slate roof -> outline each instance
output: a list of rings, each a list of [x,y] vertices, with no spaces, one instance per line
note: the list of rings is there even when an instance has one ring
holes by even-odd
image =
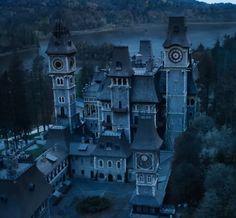
[[[110,70],[108,75],[110,76],[121,77],[129,77],[133,75],[133,72],[131,63],[129,55],[128,46],[116,46],[113,48],[112,61],[112,62]]]
[[[47,175],[51,172],[64,160],[68,157],[68,153],[65,151],[59,150],[56,148],[51,148],[42,155],[37,159],[36,164],[37,168],[45,175]],[[53,162],[46,158],[48,154],[56,158],[56,160],[57,161]]]
[[[47,137],[46,147],[49,148],[56,146],[60,149],[63,150],[68,151],[69,139],[69,133],[68,128],[66,128],[62,126],[54,126],[50,128],[48,132]]]
[[[196,83],[194,81],[193,76],[193,72],[189,71],[188,73],[187,84],[187,94],[190,95],[195,95],[197,94],[197,90]]]
[[[154,77],[152,76],[136,76],[134,77],[133,77],[131,93],[131,102],[140,102],[153,103],[157,103],[158,101],[158,99],[155,87],[154,81]]]
[[[94,81],[98,83],[100,83],[104,80],[105,76],[106,70],[101,70],[99,71],[94,73],[93,80]]]
[[[37,168],[35,165],[34,165],[19,177],[15,180],[0,180],[0,196],[6,198],[7,200],[6,202],[0,201],[0,208],[1,218],[12,218],[10,217],[19,218],[30,218],[34,213],[41,205],[48,198],[52,191],[51,186],[48,184],[43,175]],[[29,190],[30,184],[34,184],[35,186],[34,190],[32,191]]]
[[[49,41],[48,47],[46,53],[49,55],[61,55],[65,54],[66,55],[70,54],[74,54],[78,51],[77,50],[74,44],[71,39],[71,36],[69,31],[63,24],[61,20],[58,20],[55,25],[54,30],[51,37]]]
[[[140,44],[139,53],[142,55],[142,59],[145,64],[148,60],[153,58],[153,55],[151,41],[149,40],[140,40]]]
[[[92,83],[89,85],[85,87],[84,93],[84,97],[96,97],[98,92],[100,88],[100,84],[98,83],[92,82],[94,83]]]
[[[130,202],[132,205],[143,206],[156,207],[160,207],[161,205],[157,198],[153,196],[136,195],[135,195],[135,193],[131,198]]]
[[[156,129],[154,125],[154,122],[153,117],[149,116],[139,116],[138,127],[137,132],[134,137],[134,140],[131,146],[131,149],[136,150],[148,151],[152,150],[151,151],[159,150],[162,145],[163,141],[158,134]]]
[[[167,37],[163,45],[164,48],[168,48],[174,45],[177,45],[183,47],[190,47],[191,45],[187,37],[186,31],[187,33],[187,28],[185,24],[185,17],[183,16],[177,16],[175,17],[169,17],[169,21]]]
[[[70,144],[70,149],[69,153],[70,155],[85,156],[91,156],[95,149],[96,149],[96,145],[94,144],[87,144],[86,142],[86,144],[75,142],[71,143]],[[83,151],[79,150],[79,146],[82,145],[80,144],[87,145],[87,149]]]
[[[99,91],[97,97],[98,95],[98,99],[102,101],[109,101],[111,100],[111,96],[110,89],[108,86],[110,85],[110,78],[108,77],[105,79],[104,79],[100,86],[99,90],[97,91]]]
[[[93,153],[94,156],[98,156],[105,157],[103,156],[112,157],[121,157],[126,158],[130,156],[131,154],[131,152],[129,148],[129,144],[124,135],[123,131],[121,131],[119,135],[115,134],[102,134],[98,141],[98,143],[96,148]],[[109,143],[111,147],[111,149],[106,149],[107,145],[107,143]]]

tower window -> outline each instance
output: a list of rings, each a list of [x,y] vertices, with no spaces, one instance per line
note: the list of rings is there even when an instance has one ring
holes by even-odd
[[[59,86],[64,85],[64,78],[57,78],[56,81],[57,85],[61,85]]]
[[[107,115],[107,123],[111,123],[111,119],[110,115]]]
[[[119,77],[118,81],[118,85],[121,85],[121,79]]]
[[[152,182],[152,179],[150,175],[147,177],[147,182],[150,183]]]
[[[118,61],[116,63],[116,70],[122,70],[122,63]]]
[[[122,107],[122,103],[123,102],[119,101],[119,109],[123,108]]]
[[[65,103],[65,98],[63,97],[59,97],[59,103]]]
[[[139,176],[139,180],[142,184],[144,181],[144,176],[142,175]]]

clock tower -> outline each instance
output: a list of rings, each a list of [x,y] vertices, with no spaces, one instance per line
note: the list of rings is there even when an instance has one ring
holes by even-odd
[[[158,199],[157,188],[158,190],[158,173],[160,161],[160,148],[162,144],[162,140],[159,136],[156,130],[153,117],[149,116],[141,116],[139,120],[139,124],[138,129],[131,147],[133,151],[134,169],[136,173],[136,190],[134,194],[131,199],[132,208],[132,212],[131,217],[156,217],[158,213],[160,205],[160,201]]]
[[[49,64],[49,75],[52,79],[52,85],[54,100],[54,110],[56,122],[57,125],[69,126],[71,134],[76,127],[76,95],[75,76],[74,74],[76,70],[76,57],[75,57],[77,50],[71,39],[70,33],[63,24],[62,21],[57,21],[51,38],[46,52],[48,56]]]
[[[190,44],[187,38],[185,22],[185,17],[170,17],[169,22],[167,38],[163,44],[164,50],[164,69],[166,76],[166,118],[167,116],[166,125],[166,138],[167,146],[172,150],[174,149],[175,139],[186,129],[187,125],[187,89],[188,73],[191,69],[191,65]]]

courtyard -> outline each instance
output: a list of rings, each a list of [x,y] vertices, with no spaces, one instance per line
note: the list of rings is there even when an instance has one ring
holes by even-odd
[[[96,181],[89,179],[81,179],[75,178],[77,179],[72,179],[72,187],[67,194],[63,196],[62,200],[60,202],[57,206],[51,206],[51,213],[53,218],[97,218],[112,218],[110,217],[117,218],[128,218],[131,208],[129,204],[129,200],[131,197],[135,189],[135,183],[126,183],[104,182]],[[88,215],[78,214],[75,207],[78,201],[85,198],[91,196],[96,196],[105,197],[111,200],[112,205],[110,209],[99,213]]]

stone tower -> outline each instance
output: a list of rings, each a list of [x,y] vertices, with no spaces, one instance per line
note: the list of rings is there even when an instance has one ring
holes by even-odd
[[[188,72],[191,71],[191,65],[190,44],[187,38],[186,28],[185,23],[185,17],[169,17],[169,23],[167,37],[163,45],[164,49],[164,70],[166,74],[166,118],[167,116],[166,125],[166,139],[167,145],[170,149],[174,149],[175,139],[186,129],[187,125],[187,86]]]
[[[111,81],[110,90],[111,88],[111,94],[112,126],[112,131],[116,131],[120,129],[124,129],[125,134],[130,143],[131,141],[130,116],[130,97],[131,79],[133,72],[129,56],[128,47],[124,46],[118,46],[114,47],[111,68],[108,75]]]
[[[158,212],[161,205],[161,200],[160,200],[162,196],[158,196],[157,189],[158,191],[158,180],[159,182],[158,173],[160,161],[160,148],[162,144],[162,140],[159,136],[156,130],[152,116],[146,116],[148,115],[139,117],[139,123],[138,130],[131,147],[133,152],[134,163],[134,167],[136,174],[136,190],[130,201],[132,205],[132,213],[131,217],[137,218],[144,217],[157,217]]]
[[[66,28],[61,21],[57,21],[51,38],[46,52],[48,56],[49,64],[49,75],[52,79],[52,84],[54,100],[54,110],[56,122],[57,125],[69,126],[71,134],[76,127],[76,95],[75,76],[74,74],[76,70],[76,54],[77,50],[71,39],[70,33]]]

